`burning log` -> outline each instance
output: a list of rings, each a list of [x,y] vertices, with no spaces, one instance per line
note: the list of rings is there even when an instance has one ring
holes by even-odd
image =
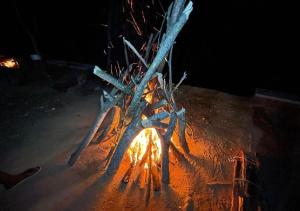
[[[111,127],[112,121],[109,123],[104,123],[104,121],[114,108],[120,109],[117,139],[116,144],[110,152],[108,156],[108,164],[106,170],[108,174],[113,173],[117,170],[126,152],[128,152],[131,159],[131,163],[122,180],[123,182],[127,183],[137,162],[140,162],[139,166],[147,166],[147,172],[148,187],[150,187],[152,177],[154,190],[160,190],[160,181],[166,184],[170,183],[169,162],[169,151],[170,145],[176,157],[180,158],[181,154],[171,141],[177,122],[179,126],[179,132],[180,142],[185,153],[189,153],[189,149],[185,137],[185,109],[178,110],[173,95],[174,91],[178,88],[182,81],[186,78],[186,73],[177,85],[173,88],[172,75],[172,59],[173,45],[176,38],[188,19],[194,5],[191,1],[185,6],[185,0],[176,0],[170,6],[165,16],[160,30],[153,37],[152,33],[149,38],[144,56],[143,57],[129,41],[123,38],[125,59],[128,68],[124,71],[119,67],[118,79],[96,66],[94,69],[94,74],[113,85],[115,87],[108,96],[106,101],[102,103],[100,110],[93,125],[79,146],[71,156],[68,162],[71,167],[77,161],[81,153],[89,144],[94,139],[100,135],[99,143],[110,129],[104,130],[102,134],[97,134],[100,126]],[[169,73],[169,85],[162,73],[165,63],[168,63]],[[130,64],[127,49],[131,50],[138,60]],[[115,111],[112,115],[113,119],[117,118]],[[141,139],[137,145],[136,144],[136,138]],[[165,34],[161,31],[166,28]],[[161,178],[158,176],[161,172]]]
[[[151,169],[152,170],[151,172],[153,183],[153,187],[154,191],[159,191],[160,189],[160,184],[159,173],[159,169],[157,166]]]
[[[123,178],[122,179],[123,184],[124,183],[128,183],[130,179],[134,166],[135,165],[131,164],[130,165]]]
[[[151,154],[152,150],[152,142],[149,143],[150,148],[149,146],[150,149],[148,153],[148,159],[149,161],[148,170],[147,187],[149,193],[151,189],[151,183],[152,167],[152,155],[151,157],[152,153]]]

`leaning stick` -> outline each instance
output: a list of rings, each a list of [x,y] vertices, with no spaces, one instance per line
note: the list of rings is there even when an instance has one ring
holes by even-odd
[[[100,111],[97,116],[95,121],[93,125],[94,126],[90,128],[89,131],[85,137],[82,142],[76,150],[71,156],[68,162],[69,165],[72,166],[73,166],[75,162],[76,162],[79,157],[81,153],[91,141],[105,118],[108,112],[110,111],[111,107],[104,112]]]
[[[139,109],[136,110],[135,116],[127,127],[124,133],[118,143],[116,147],[110,162],[107,168],[107,173],[110,174],[115,172],[119,166],[124,155],[131,142],[133,139],[143,128],[141,125],[141,115],[146,106],[146,102],[144,101]]]
[[[177,159],[177,160],[181,161],[185,159],[184,155],[179,151],[172,141],[170,143],[171,152],[172,150],[173,154]]]
[[[174,112],[172,112],[169,124],[169,126],[165,135],[163,136],[162,136],[159,131],[158,133],[162,141],[162,174],[161,179],[164,184],[169,184],[170,180],[169,169],[169,149],[171,138],[173,134],[175,127],[177,119],[176,113]]]
[[[157,167],[154,168],[153,166],[151,169],[152,180],[153,182],[153,187],[154,191],[159,191],[160,189],[160,183],[158,169]]]
[[[186,23],[193,8],[193,2],[192,4],[191,0],[182,13],[179,18],[170,30],[166,35],[164,40],[162,41],[161,46],[156,55],[153,61],[149,67],[148,70],[142,80],[137,89],[129,106],[128,111],[129,114],[133,112],[140,100],[143,94],[145,88],[149,81],[157,70],[163,60],[173,45],[174,42],[178,34]]]
[[[130,93],[130,90],[123,84],[115,78],[109,74],[107,73],[97,66],[95,66],[94,70],[94,74],[113,85],[120,90],[125,93],[128,94]]]
[[[130,165],[123,178],[122,179],[123,184],[124,183],[128,183],[130,179],[134,166],[135,165],[131,164]]]
[[[123,94],[124,93],[120,94],[109,104],[105,104],[102,111],[101,109],[98,113],[93,125],[89,130],[89,132],[88,132],[79,146],[76,150],[77,151],[73,152],[68,162],[69,165],[71,166],[75,165],[74,164],[78,159],[81,153],[89,144],[92,140],[96,133],[98,129],[101,125],[103,121],[111,109],[122,99],[123,95]]]
[[[183,108],[178,112],[177,112],[179,124],[179,140],[182,147],[185,153],[189,154],[190,152],[186,139],[185,134],[186,125],[185,114],[185,109]]]

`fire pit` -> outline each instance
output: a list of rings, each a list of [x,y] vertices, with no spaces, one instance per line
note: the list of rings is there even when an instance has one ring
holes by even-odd
[[[184,73],[182,79],[175,85],[173,85],[172,74],[172,52],[174,42],[177,36],[187,21],[192,10],[193,3],[189,2],[185,7],[185,0],[176,0],[169,7],[166,13],[160,30],[155,34],[150,34],[145,50],[140,52],[128,41],[123,36],[125,59],[128,67],[124,70],[118,69],[118,79],[97,66],[94,69],[94,74],[113,85],[114,87],[110,93],[104,92],[101,98],[100,110],[94,123],[78,148],[71,156],[68,163],[72,166],[78,159],[81,153],[92,140],[98,140],[98,143],[102,142],[107,136],[114,136],[115,140],[114,144],[108,155],[106,170],[107,174],[112,174],[116,172],[124,156],[129,156],[130,163],[122,181],[127,183],[134,169],[138,167],[144,171],[149,184],[153,181],[154,190],[160,190],[160,182],[168,184],[170,179],[169,170],[169,152],[171,151],[175,156],[179,157],[181,153],[189,153],[189,149],[185,137],[185,131],[186,125],[184,108],[178,108],[173,95],[186,77],[186,73]],[[134,54],[137,60],[133,62],[129,61],[128,53]],[[162,75],[165,68],[169,70],[167,76]],[[178,138],[179,146],[175,145],[173,139]],[[100,127],[105,129],[100,133],[98,131]]]

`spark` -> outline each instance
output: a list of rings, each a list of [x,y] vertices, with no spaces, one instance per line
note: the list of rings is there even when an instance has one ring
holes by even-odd
[[[160,32],[160,30],[155,27],[152,28],[157,32]]]
[[[144,16],[144,11],[142,9],[142,15],[144,23],[146,23],[145,14]]]
[[[134,11],[133,6],[133,0],[127,0],[127,2],[130,6],[131,10]]]
[[[145,41],[140,49],[140,51],[141,51],[145,50],[146,46],[146,42]]]
[[[131,11],[130,13],[132,20],[133,21],[131,21],[127,19],[127,21],[131,23],[133,26],[135,30],[139,36],[142,36],[142,32],[135,19]]]

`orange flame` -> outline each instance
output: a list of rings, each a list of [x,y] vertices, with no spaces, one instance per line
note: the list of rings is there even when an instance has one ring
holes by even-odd
[[[131,143],[131,144],[128,150],[128,154],[130,158],[131,163],[135,164],[140,161],[141,161],[147,151],[149,145],[150,140],[152,140],[151,155],[151,157],[154,163],[158,163],[160,161],[161,153],[161,142],[155,129],[153,128],[148,128],[143,130],[134,138],[134,139]],[[147,168],[148,164],[146,162],[145,164],[145,168]]]
[[[0,66],[8,68],[18,68],[19,66],[18,62],[14,59],[12,58],[8,58],[10,59],[5,59],[1,61],[0,62]]]
[[[141,131],[133,140],[128,150],[128,154],[130,158],[131,164],[135,165],[140,161],[146,156],[148,156],[144,154],[149,153],[149,144],[151,144],[151,151],[150,151],[152,163],[156,166],[159,162],[161,157],[162,148],[161,147],[161,140],[160,140],[158,135],[156,129],[152,128],[146,128]],[[153,92],[150,91],[151,87],[152,89],[154,88],[153,84],[149,83],[149,87],[145,91],[145,100],[149,103],[153,103]],[[145,162],[144,168],[146,169],[148,168],[150,163],[149,163]],[[147,117],[142,115],[142,119],[146,119]]]

